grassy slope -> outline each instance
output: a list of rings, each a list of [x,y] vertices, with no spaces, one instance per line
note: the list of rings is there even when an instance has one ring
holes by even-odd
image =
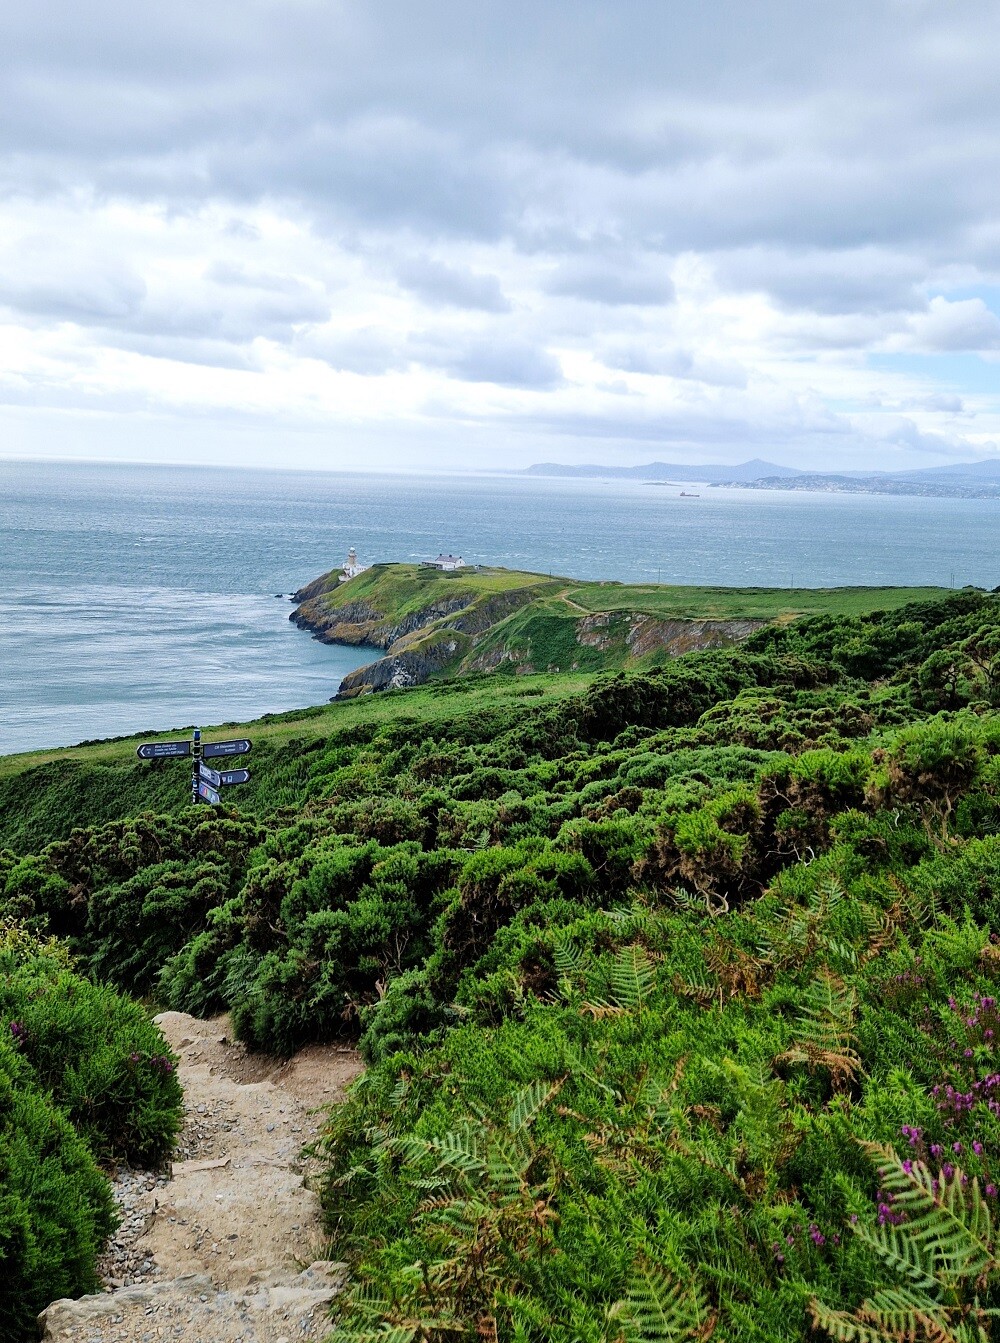
[[[453,684],[441,679],[426,687],[275,715],[252,722],[205,727],[206,739],[245,734],[254,740],[254,751],[247,762],[254,778],[231,795],[242,810],[257,814],[297,802],[311,750],[351,728],[393,721],[434,721],[460,713],[498,710],[522,697],[540,695],[561,697],[578,692],[593,673],[625,662],[624,626],[613,625],[611,647],[602,651],[577,644],[576,626],[582,610],[652,613],[664,617],[789,619],[800,613],[859,614],[941,594],[939,589],[718,589],[588,583],[576,584],[517,571],[487,570],[446,575],[409,565],[376,566],[330,594],[337,602],[364,600],[399,618],[447,595],[468,594],[471,600],[535,583],[540,599],[494,627],[483,646],[494,640],[529,649],[538,669],[561,668],[560,674],[512,680],[502,676]],[[0,846],[11,845],[23,852],[65,831],[56,818],[71,814],[81,826],[152,808],[174,812],[186,806],[187,762],[175,760],[153,768],[136,760],[135,747],[142,739],[187,736],[187,729],[169,729],[76,747],[0,757]]]
[[[413,564],[377,564],[346,583],[340,583],[336,570],[302,591],[308,591],[319,585],[325,609],[333,610],[362,601],[395,621],[440,602],[462,599],[471,602],[487,596],[528,587],[536,587],[541,591],[561,586],[563,582],[544,575],[499,568],[471,569],[443,572]]]
[[[947,595],[948,589],[929,587],[852,587],[821,589],[737,588],[664,585],[631,585],[609,582],[582,582],[524,571],[489,568],[443,573],[411,564],[377,564],[347,583],[338,583],[336,573],[325,576],[322,587],[324,607],[333,610],[362,600],[395,621],[439,602],[466,597],[470,602],[502,592],[537,587],[539,600],[555,599],[570,612],[582,607],[586,612],[628,611],[668,618],[701,619],[785,619],[800,615],[860,615],[876,610],[891,610],[916,600],[928,600]]]
[[[528,592],[532,598],[512,615],[491,615],[492,625],[472,641],[460,638],[449,666],[430,672],[437,679],[494,665],[508,657],[523,670],[606,670],[620,667],[654,665],[672,654],[665,648],[634,657],[627,642],[630,614],[674,620],[788,620],[804,615],[861,615],[872,611],[894,609],[911,601],[944,596],[947,590],[935,588],[845,588],[823,589],[722,588],[583,582],[506,569],[463,570],[447,574],[410,564],[377,565],[347,583],[338,583],[336,572],[317,580],[301,592],[310,620],[320,612],[337,623],[336,612],[360,603],[380,613],[389,628],[420,612],[429,612],[460,599],[469,610],[504,592]],[[410,652],[429,652],[431,644],[449,636],[457,613],[445,614],[408,637],[407,647]],[[601,647],[578,640],[578,622],[589,614],[617,615],[604,630]]]
[[[315,750],[345,733],[395,722],[411,726],[451,719],[458,715],[496,712],[518,702],[537,703],[540,698],[560,699],[583,690],[590,678],[582,674],[512,679],[506,677],[472,678],[265,717],[257,721],[203,728],[205,740],[247,735],[254,743],[251,756],[230,763],[249,766],[253,779],[227,795],[246,813],[262,814],[300,802],[303,781]],[[136,758],[136,746],[151,734],[64,748],[0,757],[0,845],[26,852],[66,833],[65,815],[72,816],[76,825],[91,825],[152,809],[173,813],[183,811],[188,804],[189,760],[175,760],[151,765]],[[188,737],[189,728],[153,734],[157,740]]]
[[[821,589],[739,588],[657,585],[623,585],[607,583],[587,583],[568,587],[565,598],[590,612],[631,611],[666,618],[704,619],[784,619],[804,615],[862,615],[877,610],[893,610],[913,601],[931,600],[948,595],[948,589],[929,587],[849,587]]]

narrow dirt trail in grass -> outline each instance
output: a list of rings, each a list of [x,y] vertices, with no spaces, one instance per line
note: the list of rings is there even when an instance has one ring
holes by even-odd
[[[344,1279],[341,1267],[326,1260],[318,1196],[302,1183],[307,1173],[300,1151],[321,1126],[323,1116],[313,1111],[337,1101],[362,1068],[355,1051],[335,1046],[310,1046],[285,1063],[251,1054],[231,1042],[226,1018],[206,1022],[179,1013],[166,1013],[157,1019],[180,1060],[178,1072],[185,1094],[186,1121],[169,1177],[123,1171],[115,1182],[124,1220],[102,1264],[108,1289],[104,1294],[52,1305],[43,1318],[45,1339],[79,1343],[156,1343],[160,1338],[186,1343],[275,1343],[322,1339],[330,1330],[328,1306]]]

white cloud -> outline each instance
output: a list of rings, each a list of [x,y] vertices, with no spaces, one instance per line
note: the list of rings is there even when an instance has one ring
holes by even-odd
[[[949,301],[939,295],[931,300],[928,311],[913,318],[910,324],[908,344],[911,348],[924,352],[944,352],[990,350],[1000,348],[1000,318],[988,308],[981,298]]]

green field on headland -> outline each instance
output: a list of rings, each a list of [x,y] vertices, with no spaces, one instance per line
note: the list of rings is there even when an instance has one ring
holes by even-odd
[[[205,736],[249,735],[254,779],[216,808],[188,804],[187,762],[139,763],[133,739],[0,759],[0,1341],[27,1343],[38,1302],[95,1286],[94,1263],[112,1218],[101,1162],[161,1155],[179,1118],[170,1058],[137,1002],[208,1016],[227,1010],[237,1039],[284,1054],[315,1040],[356,1040],[368,1070],[347,1101],[332,1111],[313,1155],[334,1256],[350,1266],[334,1335],[346,1343],[661,1343],[808,1343],[820,1338],[983,1342],[1000,1290],[1000,595],[965,589],[895,607],[880,593],[863,612],[795,616],[794,603],[724,615],[754,625],[738,639],[639,667],[515,676],[513,666],[220,728]],[[518,638],[565,638],[563,580],[503,617]],[[628,609],[626,618],[700,625],[722,616]],[[423,617],[404,584],[379,619]]]
[[[740,589],[586,582],[507,569],[471,568],[448,572],[411,564],[378,564],[347,582],[340,582],[338,570],[322,576],[296,594],[295,622],[327,642],[374,645],[385,655],[346,677],[341,692],[344,697],[503,667],[522,673],[652,666],[684,652],[732,643],[752,632],[760,622],[792,619],[805,615],[864,615],[876,610],[893,610],[908,602],[946,595],[943,588]]]

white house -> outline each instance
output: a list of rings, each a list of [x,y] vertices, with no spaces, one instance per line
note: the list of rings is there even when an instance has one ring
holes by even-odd
[[[431,562],[438,569],[447,571],[456,570],[466,566],[463,558],[459,556],[439,554],[436,560]]]
[[[356,550],[353,546],[349,549],[347,558],[342,568],[339,581],[346,581],[365,571],[369,566],[360,564],[357,555]]]

